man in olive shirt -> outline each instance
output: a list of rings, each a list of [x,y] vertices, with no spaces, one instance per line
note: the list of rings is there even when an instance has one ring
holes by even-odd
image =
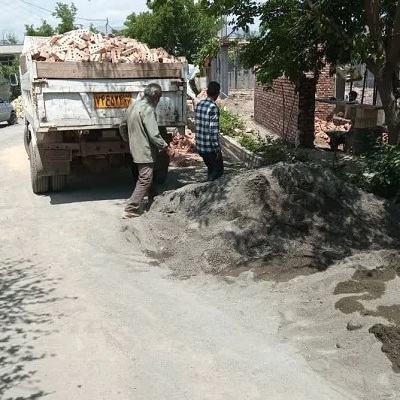
[[[139,208],[145,196],[150,192],[152,184],[154,165],[158,151],[168,151],[168,146],[160,134],[156,118],[156,107],[159,102],[162,95],[162,88],[156,83],[147,85],[144,91],[144,96],[141,100],[133,102],[128,108],[126,112],[126,119],[120,124],[120,133],[124,140],[129,142],[130,150],[134,162],[138,168],[138,179],[134,190],[126,205],[123,218],[131,218],[139,216]]]

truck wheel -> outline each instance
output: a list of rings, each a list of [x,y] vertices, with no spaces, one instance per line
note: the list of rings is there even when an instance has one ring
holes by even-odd
[[[16,114],[13,110],[13,112],[11,112],[9,120],[6,122],[10,125],[13,125],[17,123],[18,121],[18,119]]]
[[[65,188],[67,181],[67,175],[53,175],[55,176],[51,176],[51,185],[52,191],[61,191]]]
[[[25,124],[24,135],[24,139],[23,137],[24,142],[24,146],[26,151],[29,157],[29,145],[31,140],[30,136],[29,127],[28,129],[28,124]]]
[[[31,183],[33,192],[36,194],[44,193],[49,191],[49,176],[39,177],[37,173],[36,156],[32,143],[30,143],[29,148],[30,167],[31,177]]]

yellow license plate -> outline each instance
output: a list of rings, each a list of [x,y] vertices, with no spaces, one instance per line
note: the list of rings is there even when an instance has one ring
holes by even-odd
[[[127,93],[94,93],[94,102],[95,108],[99,109],[110,108],[127,108],[130,104],[132,100],[131,94]]]

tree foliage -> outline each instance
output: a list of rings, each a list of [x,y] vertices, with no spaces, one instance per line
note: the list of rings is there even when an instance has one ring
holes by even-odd
[[[18,59],[16,59],[10,64],[0,64],[0,81],[2,79],[8,81],[10,78],[11,74],[16,74],[18,77],[19,73],[19,63]],[[11,95],[11,100],[15,99],[16,98],[21,94],[20,86],[18,85],[16,86],[12,86],[10,87]]]
[[[395,94],[394,80],[400,61],[400,0],[355,0],[344,2],[340,0],[269,0],[262,2],[251,0],[201,0],[201,4],[214,14],[234,15],[233,23],[240,27],[246,28],[256,17],[260,18],[260,36],[250,40],[250,44],[244,52],[243,57],[247,65],[256,65],[258,79],[263,83],[267,83],[284,74],[296,85],[305,74],[311,72],[317,76],[321,68],[327,63],[332,64],[332,71],[337,64],[350,63],[365,63],[370,71],[375,75],[378,89],[385,112],[389,129],[389,141],[395,144],[400,127],[400,117]]]
[[[75,22],[77,11],[76,7],[73,2],[69,5],[61,2],[57,2],[56,5],[55,12],[52,13],[53,16],[60,20],[59,25],[55,28],[50,25],[46,20],[42,20],[40,27],[35,27],[32,25],[25,25],[25,35],[28,36],[46,36],[44,37],[52,36],[56,34],[60,34],[76,29]]]
[[[18,41],[14,33],[7,33],[0,42],[0,44],[5,45],[14,45],[18,43]]]
[[[61,20],[61,21],[57,28],[57,33],[61,34],[72,30],[76,29],[75,24],[74,25],[77,12],[77,9],[73,2],[69,5],[61,2],[57,2],[56,5],[55,11],[52,15],[57,18]]]
[[[49,36],[53,36],[55,33],[55,29],[49,24],[48,24],[46,20],[42,20],[42,24],[38,27],[36,28],[32,25],[25,25],[25,35],[28,36],[45,36],[45,37]]]
[[[218,18],[205,13],[198,2],[194,0],[155,0],[146,2],[150,11],[138,14],[133,13],[128,16],[124,24],[125,28],[119,33],[125,36],[134,38],[147,44],[152,47],[162,47],[170,53],[176,56],[185,56],[189,62],[193,62],[203,44],[215,35],[220,25]]]

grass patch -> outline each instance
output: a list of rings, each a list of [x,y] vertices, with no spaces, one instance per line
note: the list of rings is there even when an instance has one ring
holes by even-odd
[[[226,135],[236,139],[239,144],[243,147],[261,157],[263,161],[263,165],[271,165],[280,162],[290,162],[309,161],[308,156],[294,147],[285,143],[279,138],[263,138],[258,134],[245,132],[245,123],[238,115],[231,112],[226,107],[220,107],[220,131]]]

